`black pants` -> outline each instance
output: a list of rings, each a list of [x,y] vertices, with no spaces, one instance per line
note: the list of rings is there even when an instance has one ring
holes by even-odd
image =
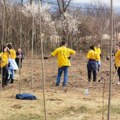
[[[119,66],[117,71],[119,78],[119,82],[120,80],[120,68]]]
[[[17,64],[18,68],[22,68],[22,58],[18,59],[20,58],[16,58],[15,60]]]
[[[2,70],[2,87],[3,87],[8,84],[9,80],[8,82],[8,66],[7,65],[3,67]]]

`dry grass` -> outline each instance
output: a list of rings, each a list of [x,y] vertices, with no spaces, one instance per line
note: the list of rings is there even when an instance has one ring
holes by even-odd
[[[55,77],[57,73],[57,68],[55,63],[55,59],[50,59],[45,61],[46,75],[46,102],[47,116],[48,120],[101,120],[102,118],[102,111],[103,113],[102,104],[102,99],[103,83],[91,84],[88,96],[85,95],[85,90],[87,86],[86,60],[85,60],[84,56],[79,55],[81,56],[80,57],[74,58],[72,60],[72,66],[69,70],[69,78],[68,91],[64,92],[63,88],[61,86],[57,88],[54,86],[55,78]],[[10,85],[0,92],[0,120],[44,120],[44,107],[43,103],[42,84],[42,77],[41,64],[42,63],[37,60],[34,61],[33,76],[33,89],[31,89],[31,70],[29,61],[24,61],[24,64],[20,76],[16,75],[16,80],[14,85]],[[113,83],[111,110],[111,120],[120,120],[120,101],[119,103],[120,95],[120,87],[115,84],[117,82],[118,78],[116,77],[114,84]],[[103,63],[102,70],[101,68],[101,73],[99,73],[98,78],[104,77],[105,81],[105,88],[104,109],[104,118],[106,119],[107,114],[108,84],[109,76],[106,76],[106,72],[107,74],[109,70],[109,63],[105,63],[108,62],[104,60]],[[23,93],[31,93],[37,96],[39,100],[31,101],[19,100],[15,99],[15,95],[20,92]],[[19,82],[20,84],[20,90],[19,87]],[[17,78],[19,77],[20,79]]]

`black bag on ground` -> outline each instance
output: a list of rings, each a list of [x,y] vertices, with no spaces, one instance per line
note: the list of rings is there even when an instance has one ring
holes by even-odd
[[[37,97],[31,94],[25,93],[21,94],[17,94],[16,96],[16,99],[27,100],[37,100]]]

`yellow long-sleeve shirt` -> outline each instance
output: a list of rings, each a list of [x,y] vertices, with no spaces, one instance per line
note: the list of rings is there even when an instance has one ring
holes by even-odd
[[[3,68],[4,66],[8,64],[8,57],[6,52],[2,52],[1,54],[0,52],[0,59],[1,57],[0,62],[0,67]]]
[[[101,49],[100,48],[96,48],[95,46],[95,50],[99,56],[98,57],[98,61],[100,61]]]
[[[96,51],[92,50],[90,50],[89,52],[88,50],[87,57],[89,59],[90,59],[98,61],[99,57],[98,53]]]
[[[16,51],[13,49],[11,49],[10,52],[10,57],[11,59],[15,59],[16,57]]]
[[[70,60],[68,58],[69,56],[74,54],[77,53],[73,50],[69,48],[63,46],[58,48],[50,54],[53,56],[57,56],[58,66],[58,67],[67,66],[71,66]]]
[[[115,63],[116,67],[120,67],[120,50],[118,50],[115,55]]]

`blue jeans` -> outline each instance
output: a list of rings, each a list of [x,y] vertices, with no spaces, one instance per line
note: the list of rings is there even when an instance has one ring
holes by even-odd
[[[97,61],[97,67],[98,73],[100,71],[101,61]]]
[[[68,66],[64,66],[60,68],[58,68],[58,73],[56,81],[56,86],[59,86],[60,82],[60,79],[63,72],[64,70],[64,80],[62,85],[65,86],[67,85],[68,79]]]
[[[96,61],[94,60],[89,60],[87,65],[88,75],[88,80],[90,83],[91,79],[91,73],[93,73],[93,81],[96,82],[97,76],[97,71],[96,73],[97,69],[97,65],[98,65]]]
[[[13,69],[9,69],[9,79],[15,80],[14,79],[14,70]]]

